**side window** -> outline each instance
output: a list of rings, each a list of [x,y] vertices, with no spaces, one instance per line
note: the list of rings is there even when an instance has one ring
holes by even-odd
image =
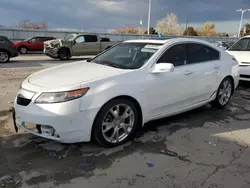
[[[52,39],[49,37],[39,37],[39,41],[42,42],[44,42],[50,40]]]
[[[209,49],[210,53],[210,59],[213,60],[219,60],[220,58],[220,52],[217,51],[217,50],[207,47]]]
[[[84,35],[85,39],[85,42],[97,42],[98,40],[97,36],[95,35]]]
[[[84,43],[85,41],[85,37],[83,36],[79,36],[76,40],[75,38],[76,43]]]
[[[200,44],[190,43],[191,44],[187,44],[187,50],[188,60],[188,64],[198,63],[201,62],[210,61],[210,53],[209,49],[205,46]]]
[[[232,46],[230,46],[232,47],[227,50],[231,51],[250,51],[250,38],[243,38],[238,41]]]
[[[38,40],[38,38],[36,37],[34,38],[33,38],[29,41],[32,42],[37,42]]]
[[[2,36],[0,36],[0,41],[6,42],[6,38]]]
[[[166,51],[157,62],[158,63],[171,63],[175,66],[179,66],[184,65],[187,59],[186,56],[186,49],[185,44],[177,44]]]
[[[36,42],[43,42],[45,38],[43,37],[37,37],[36,40]]]

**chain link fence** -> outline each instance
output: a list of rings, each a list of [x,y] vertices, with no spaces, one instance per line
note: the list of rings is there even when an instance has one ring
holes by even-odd
[[[69,34],[75,33],[79,33],[82,32],[77,30],[73,31],[53,30],[34,30],[20,29],[4,28],[0,28],[0,36],[5,36],[14,41],[18,40],[22,40],[36,36],[52,36],[58,38],[63,38]],[[215,37],[195,36],[196,37],[190,36],[164,36],[160,38],[156,35],[148,35],[128,34],[122,34],[102,33],[93,33],[83,32],[86,34],[95,34],[100,36],[101,37],[105,37],[110,38],[111,41],[122,41],[134,39],[141,39],[145,38],[150,39],[166,39],[179,37],[192,38],[200,39],[205,40],[211,42],[219,41],[228,42],[234,42],[239,38],[231,37]]]

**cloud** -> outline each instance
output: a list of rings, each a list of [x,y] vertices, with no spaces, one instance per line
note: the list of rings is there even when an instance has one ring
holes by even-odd
[[[82,27],[87,30],[104,31],[110,29],[123,27],[126,24],[131,24],[138,28],[140,17],[142,17],[145,28],[147,24],[148,6],[149,0],[68,0],[10,0],[1,2],[0,15],[1,18],[6,18],[0,20],[0,25],[4,25],[9,26],[25,19],[33,21],[47,21],[50,27],[55,28],[80,28]],[[223,29],[222,24],[227,32],[237,32],[240,15],[241,14],[235,11],[240,8],[250,8],[250,0],[239,0],[235,1],[229,0],[198,0],[152,0],[151,22],[154,27],[156,21],[172,12],[178,15],[180,22],[184,23],[188,17],[189,22],[198,25],[207,21],[216,22],[219,30]],[[250,12],[246,12],[244,16],[246,22],[250,22]]]
[[[115,12],[117,13],[122,12],[126,12],[127,2],[128,1],[120,1],[104,0],[88,0],[88,2],[94,5],[99,8],[104,10],[108,12]]]

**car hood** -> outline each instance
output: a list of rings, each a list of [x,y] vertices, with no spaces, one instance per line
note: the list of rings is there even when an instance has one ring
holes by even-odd
[[[231,55],[235,57],[237,61],[241,63],[242,62],[250,62],[250,59],[249,54],[241,51],[229,51],[227,50],[226,52]]]
[[[17,44],[22,42],[24,41],[15,41],[14,44]]]
[[[99,79],[100,79],[113,76],[127,72],[129,70],[120,69],[98,64],[85,61],[81,61],[79,62],[78,62],[67,64],[57,66],[50,68],[45,69],[41,71],[37,72],[33,74],[28,78],[28,82],[33,85],[40,87],[41,87],[47,90],[61,88],[70,87],[78,84],[85,83]]]
[[[66,41],[62,39],[53,39],[55,40],[50,40],[43,43],[47,46],[58,47],[64,46],[68,46],[68,47],[72,45],[72,42],[70,41]]]

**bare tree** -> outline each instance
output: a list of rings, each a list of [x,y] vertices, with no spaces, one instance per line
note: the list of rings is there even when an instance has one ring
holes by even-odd
[[[178,18],[176,14],[172,13],[170,14],[158,21],[157,20],[156,28],[155,28],[158,33],[161,33],[165,35],[180,35],[181,31],[180,33],[180,26],[178,22]]]
[[[32,22],[28,20],[24,20],[22,21],[15,26],[16,28],[23,29],[31,29],[44,30],[48,28],[47,25],[48,24],[44,21],[40,22]]]
[[[217,36],[217,34],[215,30],[215,24],[211,22],[207,22],[203,24],[202,28],[197,30],[198,34],[202,36]]]
[[[133,34],[140,34],[141,33],[140,29],[135,28],[130,24],[126,24],[124,28],[112,30],[111,33],[120,33],[124,34],[128,33]]]

